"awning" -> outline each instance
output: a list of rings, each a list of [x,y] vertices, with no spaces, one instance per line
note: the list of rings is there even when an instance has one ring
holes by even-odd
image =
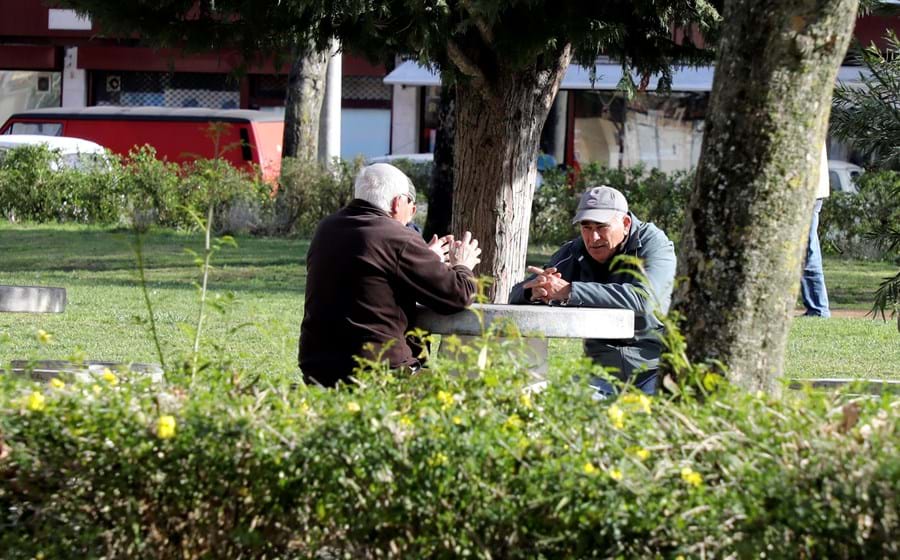
[[[591,83],[589,69],[578,65],[570,65],[562,81],[561,90],[616,90],[623,74],[621,66],[613,63],[598,63],[596,67],[596,79]],[[423,86],[440,86],[440,74],[413,61],[404,61],[383,79],[384,83],[390,85]],[[714,70],[712,66],[695,68],[688,67],[673,69],[671,91],[686,92],[711,92]],[[838,81],[850,84],[859,83],[859,74],[866,71],[860,67],[844,66],[839,70]],[[646,90],[655,91],[659,81],[659,75],[652,75]],[[641,82],[639,76],[633,75],[635,83]]]

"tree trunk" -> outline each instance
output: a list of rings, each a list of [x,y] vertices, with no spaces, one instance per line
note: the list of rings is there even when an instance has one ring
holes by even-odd
[[[785,345],[798,291],[801,262],[812,214],[821,149],[824,142],[833,86],[854,25],[857,0],[792,0],[768,1],[734,0],[725,3],[724,24],[702,150],[686,220],[679,275],[686,278],[676,293],[676,306],[686,318],[684,330],[691,359],[724,362],[733,381],[748,389],[778,392],[776,378],[782,374]]]
[[[293,157],[314,161],[318,155],[319,126],[320,114],[325,92],[326,75],[329,53],[307,50],[307,54],[301,53],[295,55],[289,74],[285,105],[285,123],[282,154],[282,158]]]
[[[541,131],[551,104],[571,58],[571,47],[567,44],[544,64],[538,61],[531,67],[515,72],[505,72],[501,67],[493,77],[463,80],[457,84],[456,113],[456,129],[452,231],[457,236],[470,229],[482,248],[481,262],[475,274],[493,277],[493,285],[488,295],[493,302],[505,303],[511,288],[524,274],[532,199],[536,176],[536,161]]]
[[[436,136],[431,186],[424,232],[425,239],[429,239],[435,234],[441,236],[451,231],[454,175],[453,170],[454,163],[455,115],[455,86],[442,85],[437,131]]]

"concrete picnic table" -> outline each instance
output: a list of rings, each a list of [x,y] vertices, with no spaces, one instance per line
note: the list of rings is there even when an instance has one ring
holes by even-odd
[[[451,315],[442,315],[419,305],[412,327],[443,335],[458,335],[465,344],[480,336],[493,325],[513,325],[523,338],[528,351],[531,371],[537,376],[542,376],[547,370],[548,338],[603,339],[616,340],[631,339],[634,335],[634,312],[626,309],[610,309],[579,307],[550,306],[544,305],[474,304],[465,310]]]

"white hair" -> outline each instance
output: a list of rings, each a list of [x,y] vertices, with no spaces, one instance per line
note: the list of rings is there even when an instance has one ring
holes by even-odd
[[[383,163],[376,163],[361,169],[355,181],[354,188],[354,196],[367,202],[387,212],[391,213],[391,202],[398,196],[410,196],[412,184],[410,179],[399,169],[389,164]]]

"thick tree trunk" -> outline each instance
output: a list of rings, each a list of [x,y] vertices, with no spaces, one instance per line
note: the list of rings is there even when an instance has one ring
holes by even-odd
[[[433,234],[441,236],[451,231],[454,175],[453,170],[454,163],[455,117],[455,86],[443,85],[441,91],[440,110],[438,120],[438,127],[436,135],[431,187],[424,233],[425,239],[430,239]]]
[[[301,53],[295,56],[289,74],[285,105],[285,124],[282,157],[293,157],[315,161],[318,155],[319,125],[320,115],[325,92],[326,74],[328,63],[328,53],[308,50],[306,54]]]
[[[858,0],[736,0],[725,3],[723,30],[702,150],[686,220],[679,274],[686,278],[676,293],[676,306],[686,318],[684,329],[690,356],[696,360],[714,359],[725,363],[731,380],[748,389],[778,391],[777,377],[782,373],[785,344],[797,295],[802,254],[806,241],[815,194],[819,158],[825,137],[833,85],[854,24]]]
[[[529,68],[515,72],[504,72],[502,66],[494,77],[459,81],[457,85],[456,129],[452,231],[457,236],[470,229],[482,248],[481,263],[475,274],[492,277],[491,302],[505,303],[512,285],[523,277],[524,271],[540,134],[550,107],[571,57],[571,48],[567,45],[556,55],[543,64],[539,61]]]

